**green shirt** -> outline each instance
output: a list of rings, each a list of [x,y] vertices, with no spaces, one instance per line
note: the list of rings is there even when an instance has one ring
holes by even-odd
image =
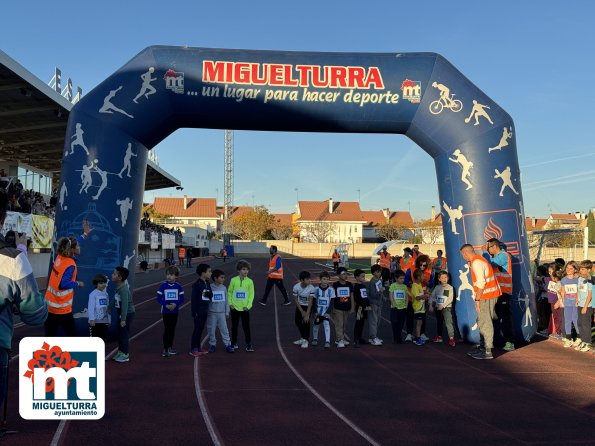
[[[115,308],[117,308],[120,315],[120,319],[125,319],[128,314],[135,312],[135,309],[132,298],[132,294],[127,284],[128,283],[123,283],[117,289],[115,295]]]
[[[399,310],[406,309],[408,304],[408,298],[407,300],[408,293],[408,289],[406,285],[397,283],[396,282],[391,284],[389,291],[391,307]]]
[[[254,297],[254,282],[248,277],[242,279],[239,275],[231,279],[228,289],[228,300],[231,308],[237,311],[247,311],[252,308]]]

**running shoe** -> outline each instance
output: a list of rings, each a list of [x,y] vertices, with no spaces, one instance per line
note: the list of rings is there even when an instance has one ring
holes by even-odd
[[[515,349],[514,344],[511,342],[506,342],[506,343],[503,348],[503,350],[508,351],[514,351]]]
[[[292,303],[291,301],[287,300],[285,301],[284,301],[282,305],[285,306],[291,305]]]
[[[568,348],[572,346],[573,345],[573,341],[570,339],[566,339],[563,346],[564,348]]]
[[[430,340],[425,334],[421,334],[421,336],[420,336],[423,341],[426,342]]]
[[[305,349],[308,348],[309,344],[307,340],[303,340],[305,341],[301,344],[301,348]]]
[[[128,362],[129,360],[129,354],[122,353],[122,355],[118,357],[116,357],[113,359],[117,362]]]
[[[435,336],[432,340],[433,343],[441,343],[443,342],[443,338],[440,336]]]
[[[412,342],[416,345],[418,346],[422,346],[426,343],[425,342],[422,337],[417,337],[419,338],[414,338],[416,339]]]
[[[262,300],[259,300],[258,303],[263,306],[266,306],[267,305],[266,301]]]
[[[448,345],[451,347],[455,347],[456,345],[456,343],[454,337],[451,337],[449,340]]]
[[[169,355],[169,354],[167,349],[163,349],[162,352],[162,357],[168,357]]]
[[[293,341],[293,344],[296,345],[300,345],[306,340],[303,338],[301,338],[295,341]]]
[[[234,351],[235,351],[233,346],[231,345],[227,345],[225,348],[226,352],[230,353],[234,353]]]
[[[253,352],[255,351],[253,347],[252,348],[252,344],[247,344],[245,348],[246,352]]]
[[[233,351],[238,350],[238,348],[239,348],[237,344],[233,344],[232,348],[235,350]]]
[[[406,339],[405,337],[405,342],[413,342],[413,338],[411,334],[407,334]]]
[[[472,356],[474,355],[482,352],[486,350],[485,349],[479,345],[476,345],[473,349],[468,352],[467,351],[467,355]]]
[[[377,339],[379,338],[374,338],[370,340],[369,343],[374,346],[381,346],[384,344]]]
[[[324,347],[325,349],[329,349],[330,347],[330,342],[325,342]]]
[[[473,359],[484,360],[489,360],[494,359],[492,354],[491,351],[483,351],[471,356]]]
[[[346,346],[344,341],[342,340],[341,340],[337,342],[337,348],[344,348]]]
[[[311,341],[311,345],[313,346],[317,346],[318,344],[318,340],[314,339],[315,340]]]
[[[178,353],[173,347],[169,347],[171,348],[168,348],[168,352],[169,356],[173,356],[178,354]]]
[[[216,351],[216,346],[214,345],[210,345],[209,350],[208,348],[209,353],[215,353]]]
[[[578,349],[579,351],[584,352],[589,352],[590,350],[590,345],[586,343],[583,343],[580,349]]]
[[[577,338],[572,344],[573,347],[575,347],[581,344],[582,342],[583,341],[579,338]]]

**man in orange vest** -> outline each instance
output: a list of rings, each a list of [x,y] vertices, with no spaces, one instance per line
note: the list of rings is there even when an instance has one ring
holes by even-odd
[[[487,241],[486,249],[490,256],[489,260],[491,264],[502,293],[496,304],[496,326],[497,330],[496,334],[497,338],[501,330],[504,343],[504,351],[511,351],[515,350],[514,341],[511,300],[512,294],[512,260],[510,254],[504,249],[505,245],[501,243],[498,239],[492,238]]]
[[[340,256],[337,250],[335,249],[332,255],[332,261],[335,274],[336,273],[338,269],[340,261]]]
[[[291,305],[291,301],[289,300],[288,295],[283,282],[283,268],[281,256],[277,252],[277,248],[275,245],[271,245],[269,252],[271,257],[269,263],[269,268],[267,272],[267,281],[263,298],[258,303],[266,307],[268,295],[275,284],[281,292],[284,298],[283,306]]]
[[[461,256],[469,263],[471,272],[474,292],[475,307],[477,312],[479,329],[483,344],[483,348],[480,346],[467,353],[474,359],[494,359],[492,354],[494,333],[493,320],[497,298],[502,294],[491,265],[485,258],[475,253],[473,246],[469,244],[464,244],[461,248]]]
[[[385,285],[390,279],[390,268],[391,256],[387,249],[386,245],[384,245],[379,253],[379,261],[378,263],[381,268],[382,276],[382,281]]]

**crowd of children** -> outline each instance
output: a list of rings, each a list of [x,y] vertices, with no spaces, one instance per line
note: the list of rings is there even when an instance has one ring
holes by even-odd
[[[592,329],[593,315],[595,311],[595,301],[592,297],[592,292],[595,282],[595,266],[591,260],[585,260],[580,262],[572,261],[565,262],[560,258],[549,264],[542,265],[538,268],[536,277],[539,326],[542,334],[548,334],[550,337],[564,341],[564,347],[583,352],[589,352],[592,347],[593,333]]]
[[[444,270],[435,271],[434,264],[426,255],[418,254],[414,262],[409,261],[405,251],[406,272],[399,268],[391,272],[390,281],[382,281],[383,270],[379,264],[371,267],[371,279],[367,282],[364,270],[356,269],[353,274],[355,284],[348,280],[348,271],[343,267],[337,267],[338,280],[333,283],[327,270],[319,273],[319,285],[313,286],[311,274],[307,271],[300,272],[292,293],[295,306],[295,323],[300,337],[293,343],[303,348],[318,345],[321,324],[324,332],[324,349],[331,347],[331,321],[335,328],[335,346],[342,349],[351,343],[357,348],[364,344],[382,346],[384,341],[377,336],[383,302],[390,301],[390,320],[394,344],[411,341],[420,347],[430,340],[425,335],[426,312],[435,313],[436,335],[431,341],[438,343],[442,342],[445,328],[449,346],[455,347],[454,300],[455,292],[449,281],[449,273]],[[226,274],[218,269],[212,270],[208,264],[199,264],[196,269],[198,277],[192,287],[191,312],[194,324],[190,345],[190,355],[195,356],[216,352],[218,330],[226,352],[231,353],[238,349],[238,327],[241,320],[246,352],[253,352],[249,316],[254,300],[254,283],[249,277],[250,263],[240,259],[237,263],[237,274],[229,281],[229,288],[225,287]],[[595,280],[595,265],[590,261],[564,263],[562,258],[553,263],[539,267],[536,280],[540,327],[552,337],[564,340],[564,346],[585,352],[591,349],[593,315],[595,307],[592,291]],[[134,314],[134,304],[127,284],[128,270],[118,266],[111,275],[116,287],[114,299],[110,299],[106,291],[108,277],[99,273],[93,280],[94,289],[89,296],[88,310],[90,333],[106,340],[111,318],[111,310],[115,308],[119,317],[118,334],[119,349],[114,361],[125,362],[129,361],[128,339]],[[177,281],[180,271],[176,266],[166,268],[166,279],[157,290],[157,301],[161,307],[164,328],[162,356],[167,357],[178,354],[173,345],[179,310],[185,301],[183,288]],[[352,340],[347,333],[347,323],[352,313],[355,318]],[[201,347],[201,335],[206,325],[209,346],[206,350]],[[226,323],[231,316],[231,337]],[[364,329],[367,323],[369,337],[364,339]],[[407,336],[403,340],[403,331],[407,322]],[[447,260],[439,257],[442,265]]]

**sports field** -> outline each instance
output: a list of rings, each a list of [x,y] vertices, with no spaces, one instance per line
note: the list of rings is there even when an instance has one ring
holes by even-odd
[[[128,363],[106,362],[106,414],[102,420],[78,422],[26,421],[18,417],[17,359],[10,362],[9,425],[20,433],[0,439],[2,445],[189,445],[396,445],[514,445],[595,445],[595,380],[593,355],[576,352],[546,339],[507,353],[496,350],[494,361],[474,361],[465,354],[471,346],[462,343],[453,348],[446,344],[392,345],[386,307],[379,335],[384,341],[384,346],[365,345],[361,348],[300,348],[291,342],[300,337],[294,323],[294,308],[281,306],[280,294],[270,296],[267,307],[256,304],[250,314],[255,353],[245,352],[241,329],[238,352],[227,354],[219,343],[217,352],[196,359],[188,355],[192,322],[187,303],[181,311],[174,344],[180,355],[167,358],[161,356],[162,322],[154,296],[163,271],[143,275],[134,294],[136,313]],[[291,259],[284,262],[286,288],[290,289],[303,269],[315,274],[323,268],[311,259]],[[258,298],[265,286],[267,259],[250,259]],[[42,328],[17,326],[15,346],[21,337],[42,335]],[[212,262],[229,276],[235,274],[235,261]],[[188,268],[180,279],[188,295],[195,276]],[[428,318],[428,336],[434,335],[434,321]],[[115,352],[115,342],[106,347],[110,359]]]

